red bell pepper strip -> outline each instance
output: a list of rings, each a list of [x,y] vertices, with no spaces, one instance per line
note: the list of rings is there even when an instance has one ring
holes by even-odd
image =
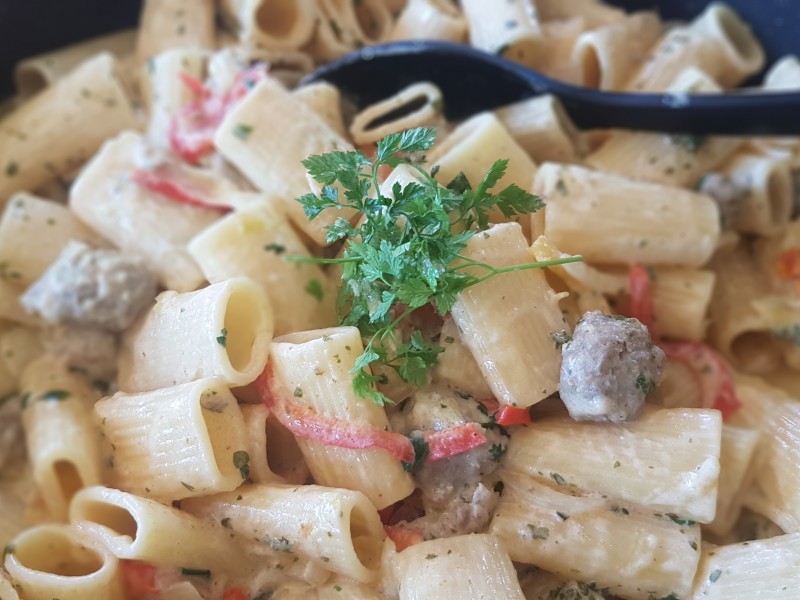
[[[330,446],[353,449],[380,448],[388,452],[394,457],[404,462],[414,462],[414,449],[410,440],[403,435],[367,425],[353,423],[332,417],[321,415],[312,409],[292,400],[292,396],[273,374],[269,365],[256,381],[256,387],[265,404],[283,426],[300,438],[311,439]]]
[[[156,171],[150,171],[138,169],[131,174],[132,181],[150,190],[177,202],[206,209],[215,210],[226,213],[231,211],[233,207],[215,204],[195,194],[185,186],[181,185],[177,180],[165,174],[161,174]]]
[[[131,598],[135,598],[154,593],[156,590],[155,580],[157,568],[151,564],[141,561],[124,559],[120,561],[120,565],[127,595]]]
[[[210,95],[210,91],[205,87],[202,81],[184,72],[180,72],[178,76],[183,84],[197,97],[206,97]]]
[[[494,416],[497,424],[505,427],[513,425],[528,424],[532,422],[529,410],[527,409],[517,408],[509,405],[505,405],[496,412]]]
[[[249,600],[249,597],[242,588],[238,587],[231,587],[224,592],[222,600]]]
[[[776,260],[774,266],[775,273],[782,279],[791,282],[800,288],[800,248],[795,247],[786,250],[781,253]]]
[[[421,533],[401,526],[384,525],[385,534],[395,543],[397,553],[400,552],[413,545],[425,541]]]
[[[723,359],[712,348],[702,343],[685,341],[681,342],[661,341],[660,346],[668,357],[686,364],[696,375],[701,383],[702,399],[702,407],[720,410],[724,421],[735,411],[741,407],[741,402],[737,398],[729,370]]]
[[[631,265],[630,275],[631,315],[647,326],[654,340],[664,351],[667,357],[684,363],[693,371],[701,385],[701,403],[704,408],[712,408],[720,411],[724,421],[742,404],[737,398],[728,366],[719,354],[709,346],[700,342],[659,340],[652,330],[653,316],[653,305],[649,274],[640,265]]]
[[[184,73],[179,74],[182,81],[197,97],[179,109],[174,115],[170,124],[169,136],[170,145],[178,155],[191,164],[198,164],[203,156],[213,150],[213,139],[217,129],[226,115],[247,93],[254,85],[266,77],[266,67],[262,62],[241,72],[237,77],[231,89],[224,93],[214,93],[203,86],[200,81]]]
[[[434,462],[464,453],[481,445],[487,441],[481,430],[481,425],[473,422],[462,425],[437,431],[424,433],[423,437],[428,446],[429,452],[425,462]]]
[[[294,401],[292,396],[273,374],[269,365],[256,381],[256,388],[266,406],[284,427],[300,438],[311,439],[330,446],[353,449],[381,448],[402,462],[411,463],[415,461],[414,447],[406,436],[369,425],[359,424],[319,414],[311,408]],[[425,462],[432,462],[454,456],[470,450],[486,442],[478,423],[470,423],[444,430],[423,433],[423,437],[430,450]]]
[[[651,291],[651,281],[648,273],[645,268],[638,264],[634,263],[630,265],[629,278],[631,304],[630,305],[630,316],[635,318],[645,325],[655,340],[654,325],[654,303]]]

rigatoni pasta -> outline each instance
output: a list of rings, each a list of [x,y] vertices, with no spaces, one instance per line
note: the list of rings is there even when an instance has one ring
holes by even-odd
[[[331,83],[297,84],[316,64],[370,43],[399,38],[465,40],[551,76],[616,89],[638,84],[680,102],[686,94],[719,92],[757,68],[761,49],[731,8],[715,3],[689,25],[659,22],[652,14],[628,14],[594,0],[485,2],[438,0],[224,0],[145,2],[136,49],[117,47],[62,75],[60,65],[77,53],[51,55],[55,69],[35,59],[44,77],[59,77],[32,101],[16,101],[0,126],[0,290],[0,540],[6,544],[0,598],[157,596],[166,600],[492,598],[616,597],[639,600],[796,594],[793,537],[800,526],[796,378],[790,370],[800,367],[800,240],[795,227],[796,139],[750,139],[620,131],[577,131],[555,96],[527,99],[453,124],[444,122],[441,91],[423,81],[358,111]],[[131,260],[164,290],[145,297],[138,323],[122,328],[99,318],[98,297],[124,307],[136,292],[113,260]],[[762,90],[792,88],[797,61],[786,57],[768,75]],[[83,307],[89,326],[46,325],[26,309],[57,320],[72,306]],[[80,247],[110,261],[70,267],[64,248]],[[41,140],[15,128],[41,117]],[[70,522],[56,529],[24,528],[52,519]],[[41,295],[43,273],[61,280]],[[738,541],[778,535],[749,549]],[[765,380],[744,377],[740,368],[765,374]]]

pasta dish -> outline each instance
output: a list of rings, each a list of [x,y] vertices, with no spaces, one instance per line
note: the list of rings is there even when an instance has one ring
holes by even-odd
[[[17,96],[0,106],[0,543],[0,600],[537,599],[794,599],[800,594],[800,140],[792,137],[741,138],[633,131],[579,131],[554,96],[539,96],[451,123],[445,117],[446,100],[433,82],[421,81],[369,106],[357,108],[330,83],[300,81],[316,67],[364,45],[403,39],[438,39],[467,43],[572,83],[605,90],[722,93],[764,69],[764,51],[744,21],[724,3],[713,3],[689,23],[662,22],[653,12],[628,13],[595,0],[145,0],[138,27],[23,60],[16,69]],[[800,89],[800,60],[788,55],[769,67],[758,92]]]

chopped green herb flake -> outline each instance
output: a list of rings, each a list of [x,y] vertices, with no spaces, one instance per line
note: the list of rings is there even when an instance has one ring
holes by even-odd
[[[220,331],[220,335],[216,337],[216,340],[218,344],[224,348],[226,347],[227,339],[227,333],[228,333],[226,328],[224,328]]]
[[[708,138],[702,135],[672,134],[670,138],[671,143],[681,148],[689,153],[696,153],[706,142]]]
[[[269,539],[268,543],[271,548],[276,551],[280,552],[291,553],[293,549],[294,544],[289,541],[286,537],[281,536],[280,538],[273,538]]]
[[[190,491],[194,491],[196,489],[193,486],[185,482],[181,481],[181,485]]]
[[[559,485],[566,485],[567,483],[566,481],[560,474],[551,472],[550,477]]]
[[[569,515],[559,511],[556,511],[557,516],[563,521],[566,521],[568,518],[569,520]]]
[[[772,335],[780,339],[790,342],[796,346],[800,346],[800,323],[793,324],[780,327],[775,327],[770,329]]]
[[[5,168],[5,175],[10,178],[16,176],[19,170],[19,167],[17,163],[12,161],[7,164]]]
[[[556,349],[560,349],[571,341],[572,337],[568,334],[567,335],[566,329],[558,332],[551,332],[550,336],[553,341],[555,345]]]
[[[436,554],[430,554],[430,553],[426,555],[425,558],[426,559],[428,560],[437,558],[439,556]]]
[[[283,245],[276,243],[271,243],[264,246],[263,249],[269,252],[273,252],[277,255],[281,255],[281,254],[285,253],[286,249]]]
[[[249,478],[250,474],[250,457],[248,453],[240,450],[233,453],[233,464],[240,472],[242,479],[245,480]]]
[[[545,527],[539,527],[529,523],[527,527],[529,534],[532,539],[537,539],[544,540],[548,539],[549,535],[549,528]]]
[[[69,391],[65,390],[58,389],[54,389],[45,392],[39,396],[38,400],[43,401],[63,401],[71,395]]]
[[[667,517],[675,523],[682,526],[691,526],[695,524],[695,521],[693,520],[682,518],[673,513],[667,513]]]
[[[492,444],[489,449],[489,454],[490,452],[491,457],[495,462],[499,462],[502,457],[505,453],[507,449],[505,445],[497,443],[499,444]]]
[[[721,569],[715,569],[715,570],[711,572],[709,576],[709,580],[711,583],[715,583],[720,577],[722,573]]]
[[[621,465],[620,461],[615,461],[614,465],[613,463],[613,468],[615,469],[620,467]]]
[[[656,389],[656,385],[654,381],[646,376],[644,372],[640,372],[637,377],[635,383],[636,387],[643,392],[645,396],[649,396],[654,393]]]
[[[231,522],[231,518],[227,517],[221,519],[220,523],[222,527],[229,529],[233,528],[232,527]]]
[[[180,574],[184,576],[190,576],[201,577],[209,579],[211,578],[211,571],[207,569],[197,569],[193,568],[181,567],[179,570]]]
[[[306,292],[321,302],[323,299],[324,292],[321,283],[316,279],[311,279],[304,288]]]
[[[341,586],[340,586],[337,584],[333,586],[334,590],[338,592],[341,592],[342,590]]]
[[[233,128],[232,132],[235,137],[241,140],[246,140],[250,135],[253,131],[253,126],[241,123],[237,123]]]
[[[413,434],[408,436],[412,444],[413,450],[414,448],[415,459],[413,463],[403,463],[404,470],[408,472],[414,472],[422,462],[426,459],[429,454],[430,449],[428,444],[420,434]]]
[[[298,386],[296,387],[295,388],[293,394],[294,397],[303,397],[303,393],[302,389]]]

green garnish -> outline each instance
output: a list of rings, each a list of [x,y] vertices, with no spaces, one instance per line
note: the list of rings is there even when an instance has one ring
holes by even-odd
[[[378,143],[374,160],[359,151],[337,151],[309,157],[302,162],[311,176],[323,186],[319,195],[310,193],[299,198],[308,219],[312,220],[327,209],[355,209],[362,217],[357,227],[341,216],[327,228],[326,242],[346,241],[342,258],[290,257],[295,262],[335,263],[342,264],[341,286],[336,300],[340,324],[358,327],[365,340],[365,348],[352,371],[354,392],[381,405],[391,401],[373,387],[383,377],[370,374],[366,368],[376,362],[392,369],[406,382],[416,385],[426,384],[428,369],[437,363],[437,355],[444,350],[439,344],[426,342],[418,332],[406,343],[399,339],[396,330],[399,324],[417,308],[432,303],[441,317],[449,312],[459,293],[498,274],[579,261],[578,257],[498,268],[463,256],[461,252],[474,234],[489,227],[489,213],[496,208],[507,218],[533,212],[544,206],[540,199],[513,184],[496,193],[491,191],[506,172],[508,160],[497,160],[474,189],[462,173],[445,187],[439,184],[432,175],[404,155],[427,151],[435,141],[436,129],[418,128],[387,136]],[[394,167],[404,163],[416,168],[421,180],[404,186],[395,183],[388,198],[380,192],[378,172],[382,166]],[[468,267],[479,270],[478,275],[464,271]],[[403,304],[403,311],[392,310]]]
[[[679,517],[673,513],[667,513],[667,517],[671,519],[675,524],[682,526],[691,526],[695,524],[695,520],[687,519]]]
[[[264,246],[263,249],[269,252],[273,252],[277,255],[283,254],[286,250],[285,246],[281,244],[275,243],[269,243]]]
[[[193,576],[202,577],[210,579],[211,575],[211,571],[207,569],[200,569],[181,567],[179,570],[180,574],[184,576]]]
[[[402,463],[404,470],[408,472],[414,472],[420,464],[422,464],[428,456],[430,451],[429,446],[422,435],[413,433],[409,436],[414,452],[414,463]]]
[[[54,390],[49,390],[43,393],[39,396],[38,400],[43,401],[62,401],[70,396],[70,392],[66,390],[58,389],[52,389]]]
[[[321,283],[316,279],[311,279],[304,288],[306,292],[321,302],[323,298],[323,289]]]
[[[249,137],[253,130],[253,126],[246,124],[240,123],[233,126],[232,132],[234,136],[241,140],[245,140]]]
[[[224,348],[226,347],[227,339],[227,333],[228,333],[226,328],[222,328],[220,332],[220,335],[216,337],[216,342],[221,346]]]
[[[249,454],[245,451],[239,451],[233,452],[233,464],[240,472],[242,479],[245,480],[249,478],[250,474],[250,465],[249,467],[250,459]]]
[[[280,552],[291,553],[293,549],[293,543],[289,541],[286,537],[281,536],[280,538],[273,538],[268,541],[268,543],[273,550]]]
[[[492,444],[489,449],[490,456],[495,462],[499,462],[502,457],[505,453],[507,449],[505,445],[497,443],[499,444]]]
[[[640,372],[635,380],[635,384],[637,388],[643,392],[646,397],[654,393],[656,389],[656,383],[651,379],[647,378],[643,372]]]
[[[557,332],[551,332],[550,336],[553,341],[555,345],[556,349],[560,349],[566,344],[570,342],[573,338],[564,330]]]

